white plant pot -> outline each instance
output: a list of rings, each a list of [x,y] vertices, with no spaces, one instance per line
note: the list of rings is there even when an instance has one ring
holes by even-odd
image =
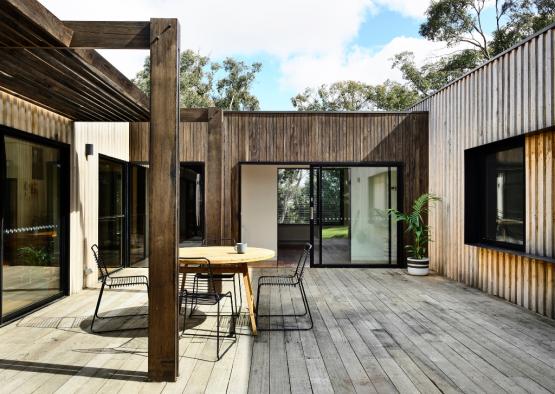
[[[407,266],[408,274],[418,276],[424,276],[429,274],[429,258],[420,259],[416,259],[408,257],[407,260]]]

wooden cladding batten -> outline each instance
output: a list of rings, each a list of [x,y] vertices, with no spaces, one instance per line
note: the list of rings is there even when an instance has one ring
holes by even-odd
[[[553,302],[553,264],[510,255],[502,252],[488,251],[464,244],[464,150],[481,145],[528,133],[526,140],[526,248],[528,253],[540,256],[554,257],[553,224],[553,133],[547,131],[555,125],[554,97],[555,87],[555,63],[553,57],[555,50],[555,33],[552,27],[465,76],[415,106],[415,111],[429,111],[429,145],[430,191],[440,196],[443,200],[430,215],[429,221],[433,229],[434,242],[430,246],[431,267],[445,276],[500,296],[539,313],[554,317]],[[504,292],[493,291],[499,283]],[[535,134],[542,130],[545,134]],[[506,279],[507,272],[511,279]],[[519,290],[522,298],[518,298]]]
[[[239,239],[239,163],[244,162],[273,162],[278,163],[305,162],[402,162],[404,169],[404,207],[410,206],[415,198],[428,190],[428,122],[426,113],[324,113],[224,112],[222,127],[217,131],[222,136],[216,143],[208,141],[209,128],[216,128],[216,123],[210,126],[207,122],[180,123],[180,161],[204,161],[209,165],[209,152],[221,154],[221,190],[217,187],[214,192],[208,191],[206,197],[206,206],[218,215],[214,220],[207,216],[207,233]],[[130,151],[131,161],[142,162],[147,161],[148,143],[148,123],[133,123],[130,128]],[[207,171],[206,185],[212,182],[210,171]]]

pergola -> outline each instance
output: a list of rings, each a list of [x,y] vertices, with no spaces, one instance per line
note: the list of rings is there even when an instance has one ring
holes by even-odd
[[[76,121],[150,121],[150,139],[149,160],[150,168],[149,205],[150,213],[149,262],[150,290],[149,296],[148,365],[149,379],[156,381],[175,381],[178,371],[178,309],[177,296],[178,220],[179,170],[178,147],[179,103],[179,24],[177,19],[154,18],[149,21],[133,22],[61,21],[35,0],[3,0],[0,12],[0,89]],[[150,99],[99,54],[94,49],[150,49],[151,69],[151,88]]]

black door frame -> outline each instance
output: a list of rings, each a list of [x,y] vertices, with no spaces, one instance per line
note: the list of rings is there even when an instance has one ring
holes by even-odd
[[[202,220],[202,239],[206,239],[206,209],[205,211],[206,203],[206,197],[205,188],[206,184],[205,179],[206,174],[205,161],[180,161],[180,166],[189,166],[187,165],[199,166],[201,169],[201,184],[202,202],[201,206]],[[179,221],[181,220],[179,217]],[[181,193],[180,196],[181,199]],[[180,238],[180,233],[179,236]]]
[[[6,190],[7,173],[4,135],[25,141],[44,145],[49,147],[58,149],[60,154],[60,162],[62,169],[60,176],[60,242],[60,293],[36,302],[4,316],[2,311],[3,283],[4,226],[4,218],[5,210],[3,193],[0,193],[0,326],[4,325],[35,311],[65,296],[69,295],[69,280],[70,266],[69,262],[70,248],[69,238],[70,186],[70,168],[69,151],[70,145],[6,126],[0,124],[0,180],[1,190]]]
[[[113,272],[115,272],[130,266],[130,261],[129,257],[130,253],[130,243],[129,236],[130,232],[129,209],[129,204],[130,184],[129,180],[131,163],[124,160],[119,159],[103,154],[98,154],[98,164],[100,167],[100,160],[110,161],[123,166],[123,193],[124,191],[123,212],[124,219],[123,228],[124,234],[122,234],[123,250],[122,261],[120,267],[108,267],[111,268],[115,268]],[[100,188],[98,188],[97,205],[99,204],[100,198]],[[98,184],[100,184],[100,168],[98,168]],[[97,220],[99,223],[100,216],[98,214]]]
[[[312,168],[314,166],[349,167],[397,167],[397,209],[403,212],[404,184],[404,163],[399,161],[356,161],[332,162],[310,161],[261,161],[257,162],[249,161],[239,161],[238,164],[238,187],[239,191],[238,196],[239,203],[237,215],[239,234],[238,242],[241,242],[241,222],[242,200],[241,192],[242,172],[242,166],[248,165],[301,166],[308,166]],[[310,266],[316,268],[399,268],[405,267],[404,256],[404,242],[402,225],[399,221],[397,224],[397,264],[367,264],[325,265],[313,263],[314,255],[314,247],[311,252]],[[311,198],[313,194],[312,171],[311,172],[310,186],[311,190]],[[311,242],[314,241],[312,230],[313,226],[311,224]],[[391,244],[391,235],[389,238]]]
[[[401,268],[405,266],[402,258],[404,249],[402,223],[396,222],[397,232],[397,260],[395,264],[391,264],[392,245],[391,222],[388,228],[389,233],[388,242],[389,258],[390,264],[322,264],[322,224],[320,219],[322,215],[322,205],[321,201],[322,193],[321,186],[322,168],[371,167],[388,167],[388,181],[390,189],[388,192],[388,198],[389,206],[391,206],[391,169],[396,167],[397,173],[397,205],[397,209],[403,211],[403,177],[404,163],[400,162],[359,162],[355,163],[341,162],[331,163],[324,162],[310,164],[310,194],[311,214],[310,235],[312,244],[314,245],[315,234],[314,231],[316,220],[320,220],[318,226],[319,246],[318,255],[320,262],[315,262],[314,255],[314,247],[311,252],[310,266],[316,268]],[[318,203],[316,207],[316,212],[314,215],[314,174],[316,167],[318,170],[318,178],[316,183],[317,187],[316,194]],[[390,223],[393,219],[389,218]]]

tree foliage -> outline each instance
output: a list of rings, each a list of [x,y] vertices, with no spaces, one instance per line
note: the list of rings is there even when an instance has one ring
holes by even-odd
[[[227,58],[221,63],[211,61],[209,57],[201,55],[191,50],[184,50],[180,56],[180,69],[179,73],[180,93],[180,107],[185,108],[216,107],[224,109],[237,110],[254,110],[259,109],[259,100],[250,92],[258,74],[262,67],[261,63],[254,63],[250,65],[232,58]],[[145,94],[150,94],[150,58],[146,57],[143,68],[136,75],[133,81]]]
[[[216,86],[216,93],[214,96],[214,103],[216,107],[231,110],[259,110],[259,100],[251,93],[251,89],[257,75],[262,67],[262,63],[255,63],[248,65],[242,61],[238,61],[229,57],[224,60],[222,65],[225,76],[217,81]]]
[[[417,90],[420,95],[427,95],[514,45],[525,38],[555,21],[555,0],[495,0],[495,13],[484,12],[490,0],[433,0],[426,12],[426,20],[420,27],[420,34],[430,40],[444,42],[451,48],[465,43],[468,47],[417,68],[412,52],[402,52],[394,57],[393,67],[398,68],[411,87]],[[494,32],[487,31],[486,26],[494,26]]]
[[[291,99],[293,106],[300,111],[351,111],[374,110],[401,110],[406,108],[414,103],[418,100],[419,96],[414,90],[407,86],[396,82],[387,80],[383,84],[377,85],[371,85],[357,81],[339,81],[329,85],[322,85],[316,89],[312,88],[308,88]]]

